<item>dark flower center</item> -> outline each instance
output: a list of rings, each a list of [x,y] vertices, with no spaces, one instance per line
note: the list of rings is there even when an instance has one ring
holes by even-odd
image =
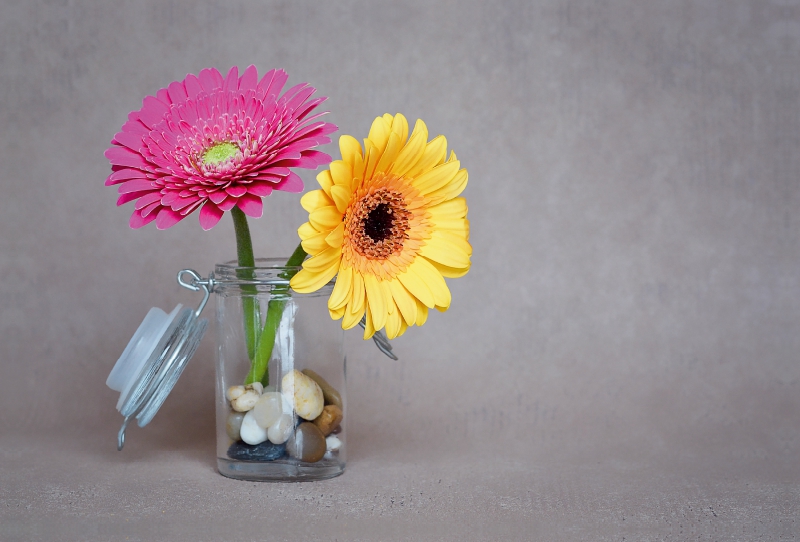
[[[389,204],[385,203],[379,203],[376,207],[369,212],[363,223],[363,230],[364,234],[370,237],[373,241],[377,242],[382,241],[391,235],[394,222],[392,210]]]
[[[405,206],[405,200],[401,194],[385,188],[381,188],[358,199],[350,208],[344,216],[345,228],[349,233],[350,242],[356,252],[370,259],[383,260],[402,251],[404,242],[407,238],[407,232],[412,214]]]

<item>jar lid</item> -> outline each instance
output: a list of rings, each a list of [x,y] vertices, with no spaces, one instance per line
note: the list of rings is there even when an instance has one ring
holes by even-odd
[[[197,311],[179,304],[168,314],[160,308],[154,307],[149,311],[114,366],[106,381],[109,388],[121,392],[116,408],[125,418],[118,434],[117,450],[121,450],[125,442],[125,431],[131,419],[136,418],[138,426],[143,427],[151,421],[173,388],[189,360],[195,352],[208,326],[208,320],[198,318],[208,299],[210,291],[207,284],[203,284],[194,272],[189,273],[198,279],[187,285],[181,277],[185,270],[178,274],[179,284],[194,290],[205,289],[205,297]]]

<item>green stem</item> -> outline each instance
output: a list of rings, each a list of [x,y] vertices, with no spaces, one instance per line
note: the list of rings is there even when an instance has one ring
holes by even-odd
[[[257,299],[257,288],[253,285],[242,285],[243,294],[242,300],[245,338],[248,356],[251,361],[255,357],[257,344],[256,340],[259,329],[258,319],[259,313]],[[251,238],[246,216],[237,206],[230,210],[233,219],[236,239],[238,267],[243,268],[255,268],[255,262]],[[237,274],[238,278],[247,280],[253,278],[253,269],[238,269]]]
[[[245,383],[248,384],[259,381],[266,387],[269,383],[269,377],[268,366],[274,346],[277,330],[284,311],[289,292],[289,284],[273,287],[271,294],[271,298],[268,305],[264,328],[258,340],[258,346]],[[289,280],[296,274],[297,270],[292,268],[300,266],[307,255],[301,244],[299,245],[286,263],[287,271],[281,273],[279,277]]]

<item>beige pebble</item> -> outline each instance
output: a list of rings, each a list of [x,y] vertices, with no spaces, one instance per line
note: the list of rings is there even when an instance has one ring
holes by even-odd
[[[340,393],[324,379],[321,375],[310,369],[304,369],[302,372],[317,383],[320,387],[323,393],[325,404],[331,404],[343,409],[343,404]]]
[[[298,416],[307,420],[312,420],[319,416],[323,409],[324,405],[324,399],[322,390],[316,382],[298,370],[293,370],[282,377],[282,391],[288,398],[293,399],[293,407]]]
[[[236,399],[242,395],[245,391],[244,386],[240,385],[230,386],[226,393],[226,397],[228,401],[232,401]]]
[[[247,412],[253,409],[259,400],[263,388],[262,383],[255,383],[244,386],[244,392],[231,401],[231,405],[232,409],[238,412]]]

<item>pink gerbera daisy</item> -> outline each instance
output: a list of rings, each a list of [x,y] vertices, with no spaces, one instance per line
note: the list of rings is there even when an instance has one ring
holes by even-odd
[[[239,78],[236,66],[224,77],[215,69],[203,69],[198,76],[189,73],[182,82],[174,82],[154,96],[146,96],[140,110],[132,112],[105,155],[111,163],[113,172],[106,181],[106,185],[120,184],[118,206],[136,200],[130,223],[131,228],[139,228],[154,220],[159,230],[169,228],[199,208],[199,222],[206,231],[218,223],[224,212],[236,207],[250,217],[262,216],[262,198],[275,190],[302,192],[304,182],[289,168],[296,167],[314,169],[331,161],[331,156],[313,149],[318,145],[331,142],[327,135],[337,130],[336,125],[316,120],[325,113],[312,113],[325,97],[310,99],[315,89],[304,82],[279,95],[288,77],[283,70],[270,70],[259,81],[256,67],[250,65]]]

